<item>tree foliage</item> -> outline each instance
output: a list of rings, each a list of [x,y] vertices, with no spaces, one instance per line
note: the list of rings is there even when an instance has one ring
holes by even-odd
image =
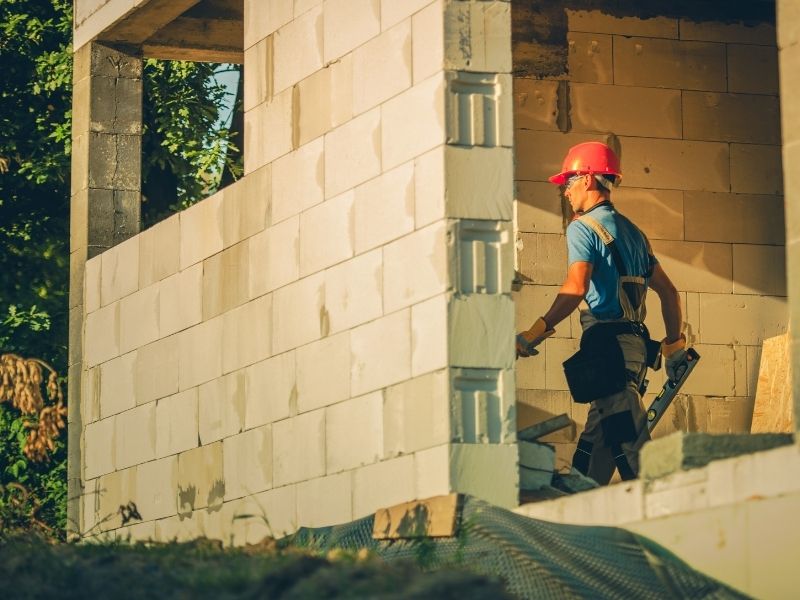
[[[71,144],[72,0],[0,0],[0,64],[4,65],[0,93],[0,311],[0,351],[41,358],[61,373],[67,373],[67,336],[68,328],[70,159]],[[216,64],[147,61],[144,68],[143,217],[147,225],[214,192],[221,178],[237,178],[241,172],[241,154],[230,142],[234,134],[218,126],[227,90],[212,78]],[[57,441],[49,463],[30,463],[23,453],[27,430],[22,415],[7,403],[0,405],[0,510],[20,494],[14,484],[24,485],[27,507],[34,507],[39,520],[53,529],[63,529],[65,522],[66,473],[64,441]]]

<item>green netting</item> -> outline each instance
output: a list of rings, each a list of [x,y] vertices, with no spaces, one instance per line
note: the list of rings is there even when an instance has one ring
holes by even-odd
[[[295,544],[323,551],[339,548],[354,550],[368,547],[386,560],[406,559],[416,561],[426,568],[458,566],[477,572],[502,578],[510,592],[522,598],[561,598],[656,599],[671,598],[692,599],[699,598],[730,599],[747,597],[696,571],[668,551],[649,540],[620,528],[558,524],[525,517],[467,496],[464,501],[460,526],[456,537],[379,541],[372,538],[374,515],[343,525],[313,529],[303,528],[292,538]]]

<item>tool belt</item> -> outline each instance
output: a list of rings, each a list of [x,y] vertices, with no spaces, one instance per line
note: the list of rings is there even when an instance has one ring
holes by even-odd
[[[597,323],[587,329],[582,336],[579,351],[563,363],[564,372],[573,400],[578,403],[589,403],[599,398],[603,398],[622,391],[632,379],[625,365],[625,360],[617,336],[627,334],[637,335],[644,339],[647,352],[647,362],[649,367],[657,370],[661,366],[660,343],[650,339],[649,333],[644,324],[631,322]]]

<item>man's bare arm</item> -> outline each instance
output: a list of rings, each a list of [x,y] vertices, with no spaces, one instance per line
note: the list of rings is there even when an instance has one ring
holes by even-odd
[[[656,264],[649,285],[656,293],[660,298],[662,310],[662,316],[664,321],[666,332],[666,343],[672,343],[678,340],[681,335],[682,323],[682,313],[680,297],[674,285],[664,271],[660,264]]]
[[[558,294],[551,307],[543,318],[549,329],[554,329],[556,325],[569,316],[580,304],[588,290],[593,268],[592,263],[581,261],[571,263],[568,269],[567,276],[560,289]]]

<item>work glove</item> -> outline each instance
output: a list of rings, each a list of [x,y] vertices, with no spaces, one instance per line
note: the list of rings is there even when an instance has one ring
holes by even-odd
[[[667,343],[665,338],[662,342],[662,355],[665,360],[666,373],[669,379],[674,382],[678,380],[688,366],[686,347],[686,338],[682,333],[679,339],[671,343]]]
[[[545,320],[540,317],[529,330],[519,333],[516,337],[516,349],[517,357],[528,357],[538,354],[538,351],[534,349],[545,339],[555,333],[555,329],[548,329]]]

